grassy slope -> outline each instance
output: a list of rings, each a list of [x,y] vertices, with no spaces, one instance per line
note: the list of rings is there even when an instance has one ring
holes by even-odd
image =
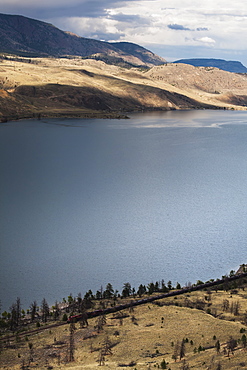
[[[172,358],[174,351],[172,344],[187,338],[185,359],[192,369],[215,369],[219,361],[224,369],[235,369],[246,368],[247,360],[247,352],[239,344],[233,355],[228,356],[223,353],[223,349],[230,336],[239,340],[242,336],[240,329],[247,326],[242,324],[243,314],[247,309],[247,296],[244,290],[240,290],[236,293],[224,292],[220,291],[212,293],[211,302],[205,301],[206,292],[195,292],[181,296],[176,299],[170,298],[163,301],[164,305],[148,304],[135,308],[134,312],[125,312],[129,316],[124,318],[121,326],[119,319],[114,319],[112,314],[107,316],[107,320],[103,330],[98,334],[94,327],[96,319],[89,320],[89,326],[81,329],[79,323],[76,324],[75,339],[75,362],[64,363],[67,351],[69,339],[69,324],[55,329],[48,330],[36,335],[30,336],[28,341],[23,339],[19,342],[13,341],[14,348],[5,350],[2,354],[1,369],[7,368],[18,369],[22,360],[28,358],[29,354],[28,343],[33,343],[34,353],[34,361],[29,368],[47,369],[47,363],[55,369],[94,369],[98,364],[99,353],[107,336],[113,345],[111,355],[107,355],[105,365],[109,369],[117,369],[119,364],[129,364],[135,362],[134,368],[139,370],[158,367],[163,359],[170,364],[166,367],[172,370],[181,369],[182,361],[175,362]],[[235,316],[229,312],[222,312],[222,303],[227,298],[230,304],[236,302],[240,303],[240,316]],[[204,310],[185,307],[189,301],[194,303],[201,301],[205,303]],[[221,344],[221,353],[217,355],[214,345],[218,338]],[[60,353],[62,362],[58,366],[58,359],[54,357],[54,353]],[[194,349],[200,346],[205,347],[205,351],[195,353]],[[207,313],[208,307],[217,316],[215,317]],[[65,344],[56,344],[54,340],[63,342]],[[136,325],[131,319],[134,314]],[[92,338],[84,339],[93,334]]]
[[[175,109],[223,107],[237,109],[246,109],[242,106],[247,102],[247,77],[213,69],[209,70],[185,65],[173,65],[154,67],[147,72],[136,69],[129,70],[114,66],[107,65],[100,61],[76,59],[50,59],[31,59],[31,63],[15,60],[3,60],[0,64],[0,117],[17,118],[37,116],[40,114],[44,116],[90,116],[108,114],[146,109]]]

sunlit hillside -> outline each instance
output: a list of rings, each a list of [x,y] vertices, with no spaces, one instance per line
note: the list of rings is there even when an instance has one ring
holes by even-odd
[[[15,119],[26,117],[52,117],[57,116],[72,117],[96,117],[117,116],[131,111],[150,110],[221,108],[228,109],[246,109],[247,99],[247,76],[231,73],[212,68],[195,67],[181,64],[166,64],[148,69],[136,68],[125,68],[90,59],[74,58],[70,59],[5,57],[0,60],[0,115],[2,120]]]

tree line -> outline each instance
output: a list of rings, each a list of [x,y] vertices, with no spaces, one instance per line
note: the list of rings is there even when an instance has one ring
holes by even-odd
[[[27,321],[32,322],[36,321],[38,326],[40,322],[46,323],[48,319],[56,320],[60,318],[62,313],[62,320],[66,321],[69,314],[86,312],[88,309],[92,309],[95,305],[95,301],[98,301],[100,306],[102,309],[106,308],[106,300],[109,300],[111,305],[115,305],[119,299],[141,297],[145,295],[151,295],[154,293],[167,293],[172,290],[181,290],[181,284],[177,282],[174,287],[170,279],[167,283],[167,285],[163,279],[160,281],[152,282],[146,285],[140,284],[137,290],[128,282],[124,283],[121,292],[113,288],[112,284],[108,283],[104,290],[103,285],[94,295],[91,289],[86,292],[83,298],[80,292],[75,298],[71,293],[67,298],[63,298],[62,302],[58,303],[57,300],[54,305],[50,307],[46,299],[43,298],[40,305],[34,300],[26,311],[21,308],[21,301],[19,297],[16,300],[9,308],[9,312],[4,311],[0,320],[0,329],[9,329],[13,331],[17,330],[20,325]],[[235,276],[235,272],[231,270],[228,281],[228,276],[223,276],[224,283],[211,287],[210,290],[228,290],[243,286],[247,281],[246,277],[234,280],[229,280]],[[204,284],[200,279],[195,284],[187,283],[185,288],[189,289],[195,287],[199,287]],[[238,305],[231,308],[234,312],[238,311]],[[212,279],[205,283],[215,282]],[[227,306],[227,302],[222,303]],[[225,307],[226,311],[228,307]]]

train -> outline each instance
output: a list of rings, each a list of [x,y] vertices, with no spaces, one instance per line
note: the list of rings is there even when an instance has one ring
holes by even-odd
[[[90,311],[86,313],[74,315],[69,316],[67,323],[76,322],[82,320],[86,318],[93,318],[99,316],[117,312],[126,309],[140,305],[154,302],[154,301],[166,298],[184,294],[193,291],[201,290],[233,281],[238,279],[247,277],[247,272],[235,275],[221,279],[214,280],[209,282],[197,285],[193,285],[190,287],[185,287],[178,290],[173,290],[166,293],[161,294],[154,296],[141,299],[134,301],[129,302],[125,304],[115,306],[104,309],[99,309],[94,311]]]

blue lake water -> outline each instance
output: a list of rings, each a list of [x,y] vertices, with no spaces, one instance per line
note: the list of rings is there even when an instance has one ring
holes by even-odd
[[[247,261],[247,112],[223,111],[205,111],[178,111],[148,114],[133,114],[129,120],[26,120],[0,124],[0,295],[2,310],[7,309],[19,296],[25,309],[35,299],[39,304],[44,296],[51,304],[71,294],[84,293],[91,288],[94,293],[109,282],[121,292],[124,283],[129,282],[137,289],[139,285],[162,280],[183,284],[220,277]]]

